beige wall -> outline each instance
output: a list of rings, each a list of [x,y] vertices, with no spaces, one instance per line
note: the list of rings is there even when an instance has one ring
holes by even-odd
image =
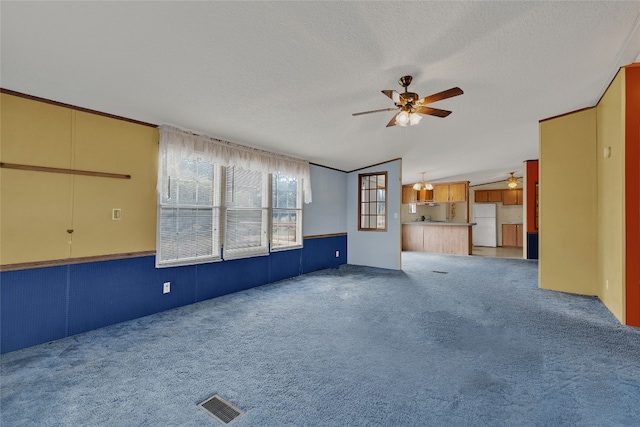
[[[156,193],[158,136],[157,129],[10,95],[1,94],[1,162],[132,175],[130,180],[21,170],[0,169],[1,191],[1,241],[0,264],[11,264],[155,250]],[[111,219],[112,208],[122,209],[122,219],[116,222]],[[67,229],[74,229],[73,234],[68,234]]]
[[[625,71],[623,68],[614,80],[597,106],[597,192],[598,196],[597,207],[597,266],[598,270],[597,291],[599,297],[608,308],[621,322],[625,323],[625,256],[624,201],[625,167],[624,157],[625,143],[625,110],[624,103]],[[610,157],[606,158],[603,151],[610,146]]]
[[[540,122],[539,126],[540,148],[539,166],[540,212],[539,257],[539,286],[546,289],[588,295],[598,295],[597,276],[597,191],[598,177],[596,165],[596,107]]]

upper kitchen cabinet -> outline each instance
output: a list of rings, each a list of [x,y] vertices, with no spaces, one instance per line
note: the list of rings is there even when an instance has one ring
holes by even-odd
[[[437,203],[445,203],[466,202],[468,193],[468,181],[463,182],[445,183],[438,184],[434,184],[434,199],[433,201]]]
[[[477,203],[482,203],[486,202],[491,203],[502,202],[502,190],[476,190],[474,193],[474,201]]]
[[[418,195],[417,198],[418,203],[419,202],[432,202],[434,198],[434,190],[431,190],[423,189],[417,192]]]
[[[502,190],[502,199],[503,205],[523,205],[523,189],[511,189],[509,190]]]
[[[417,193],[416,190],[414,190],[412,185],[406,185],[402,186],[402,204],[416,203],[417,199],[416,197]]]
[[[402,204],[417,203],[428,203],[433,201],[434,195],[434,191],[432,190],[423,189],[418,191],[415,190],[412,185],[403,185],[402,188]]]

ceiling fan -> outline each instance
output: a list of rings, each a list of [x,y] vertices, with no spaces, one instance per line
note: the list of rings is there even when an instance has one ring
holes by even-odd
[[[412,81],[412,76],[408,75],[400,78],[398,82],[405,90],[402,94],[394,90],[382,90],[382,93],[394,101],[395,107],[362,112],[351,114],[355,116],[386,111],[393,111],[400,110],[389,122],[386,127],[389,127],[397,125],[402,126],[418,124],[422,117],[418,114],[425,114],[443,118],[451,114],[451,111],[428,107],[426,105],[445,99],[460,95],[464,93],[458,86],[420,99],[417,93],[407,91]]]

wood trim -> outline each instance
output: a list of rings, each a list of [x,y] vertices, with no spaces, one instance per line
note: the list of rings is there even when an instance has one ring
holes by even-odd
[[[71,169],[49,167],[30,165],[26,165],[0,162],[0,168],[43,172],[58,173],[80,175],[99,177],[123,179],[131,179],[131,175],[102,172],[90,171]]]
[[[329,237],[346,236],[347,234],[346,232],[342,232],[340,233],[324,234],[307,236],[303,236],[303,239],[310,239],[325,238]]]
[[[311,162],[308,163],[311,165],[315,165],[313,166],[321,167],[323,168],[332,170],[344,173],[349,173],[346,171],[335,168],[323,165]]]
[[[498,180],[500,181],[496,181],[480,184],[469,185],[469,188],[476,187],[480,186],[487,185],[502,183],[507,184],[507,181],[505,180]],[[481,191],[484,190],[504,190],[502,189],[481,189]],[[518,179],[522,179],[524,177],[513,176]],[[508,186],[507,188],[503,188],[505,189],[509,189]]]
[[[555,119],[569,115],[596,108],[596,106],[590,106],[592,107],[587,107],[572,111],[568,112],[558,115],[546,118],[539,120],[539,124],[546,121]]]
[[[51,267],[85,263],[115,260],[151,256],[155,255],[156,251],[146,251],[94,256],[62,259],[10,264],[0,265],[0,272],[16,271],[37,268]]]
[[[357,219],[358,223],[357,230],[364,232],[386,232],[388,229],[388,223],[389,219],[388,214],[388,197],[389,185],[388,174],[387,170],[382,172],[369,172],[358,174],[358,189],[362,189],[362,179],[365,177],[373,177],[384,176],[384,189],[385,193],[384,202],[384,214],[385,226],[383,229],[375,228],[364,228],[361,226],[363,217],[362,206],[365,203],[372,203],[371,201],[362,201],[362,195],[363,191],[358,190],[358,215]],[[379,199],[377,199],[373,203],[377,205]],[[366,186],[365,190],[370,190],[372,189]],[[376,186],[376,190],[382,187]],[[381,215],[374,215],[377,217]]]
[[[399,158],[395,158],[393,159],[381,162],[367,166],[352,170],[347,173],[350,173],[360,171],[365,169],[373,167],[382,165],[388,163],[396,161],[400,161],[403,159]]]
[[[2,93],[27,99],[45,103],[65,108],[73,109],[74,110],[106,117],[131,123],[149,127],[157,128],[158,125],[116,115],[73,105],[51,100],[7,89],[0,88],[0,93]]]

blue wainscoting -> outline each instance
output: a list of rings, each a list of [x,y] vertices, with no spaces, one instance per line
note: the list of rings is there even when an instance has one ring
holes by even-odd
[[[61,338],[67,335],[66,324],[68,301],[68,266],[61,266],[0,273],[0,331],[1,335],[0,348],[2,353],[42,343]]]
[[[527,233],[527,259],[538,259],[538,233]]]
[[[336,268],[347,261],[347,235],[334,236],[304,239],[304,248],[272,253],[268,256],[226,261],[201,265],[156,269],[154,256],[4,272],[0,273],[0,353],[9,352],[155,313],[327,268]],[[163,295],[162,288],[164,282],[171,282],[171,292]],[[339,257],[334,256],[339,250]]]

